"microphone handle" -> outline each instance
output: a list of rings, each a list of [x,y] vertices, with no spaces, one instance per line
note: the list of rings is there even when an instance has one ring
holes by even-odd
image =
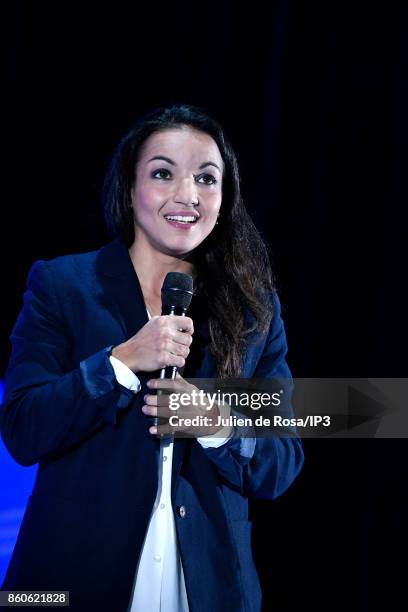
[[[175,380],[178,370],[177,366],[168,366],[161,369],[159,377],[161,379],[168,379]],[[157,426],[160,424],[164,424],[168,419],[157,417],[151,417],[151,425]],[[174,307],[171,307],[170,313],[161,313],[164,314],[174,315],[176,314],[179,316],[185,316],[187,311],[183,309],[176,313]],[[157,391],[157,395],[161,395],[163,390],[159,389]]]

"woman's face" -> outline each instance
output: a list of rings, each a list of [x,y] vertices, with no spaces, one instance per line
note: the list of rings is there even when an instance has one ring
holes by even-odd
[[[135,171],[135,182],[131,191],[131,199],[135,222],[135,239],[145,241],[155,250],[174,256],[182,256],[192,252],[213,230],[221,206],[223,162],[218,146],[209,134],[187,127],[154,132],[142,145]]]

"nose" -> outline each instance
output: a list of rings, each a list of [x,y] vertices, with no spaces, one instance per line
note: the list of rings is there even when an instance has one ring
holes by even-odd
[[[198,205],[198,200],[197,189],[196,184],[194,178],[186,177],[187,178],[180,179],[177,184],[175,193],[174,198],[175,203],[180,203],[186,205]]]

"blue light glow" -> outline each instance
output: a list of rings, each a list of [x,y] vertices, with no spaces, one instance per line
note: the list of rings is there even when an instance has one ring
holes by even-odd
[[[17,537],[19,528],[21,523],[28,498],[31,493],[36,473],[37,466],[27,467],[23,467],[17,464],[10,456],[2,441],[0,441],[0,553],[0,587],[3,580]],[[0,403],[2,402],[4,389],[3,381],[0,380]]]

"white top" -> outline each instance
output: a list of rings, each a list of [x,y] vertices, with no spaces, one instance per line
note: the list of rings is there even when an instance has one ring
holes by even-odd
[[[189,612],[183,569],[178,548],[174,516],[171,501],[171,486],[174,437],[171,436],[160,440],[160,451],[158,463],[158,486],[156,498],[152,510],[147,531],[136,571],[133,593],[129,605],[128,612]],[[136,375],[124,364],[119,360],[111,356],[110,360],[115,372],[116,379],[122,385],[135,392],[141,391],[141,384]],[[196,439],[204,447],[218,447],[225,443],[232,433],[231,428],[226,437],[208,436]]]

